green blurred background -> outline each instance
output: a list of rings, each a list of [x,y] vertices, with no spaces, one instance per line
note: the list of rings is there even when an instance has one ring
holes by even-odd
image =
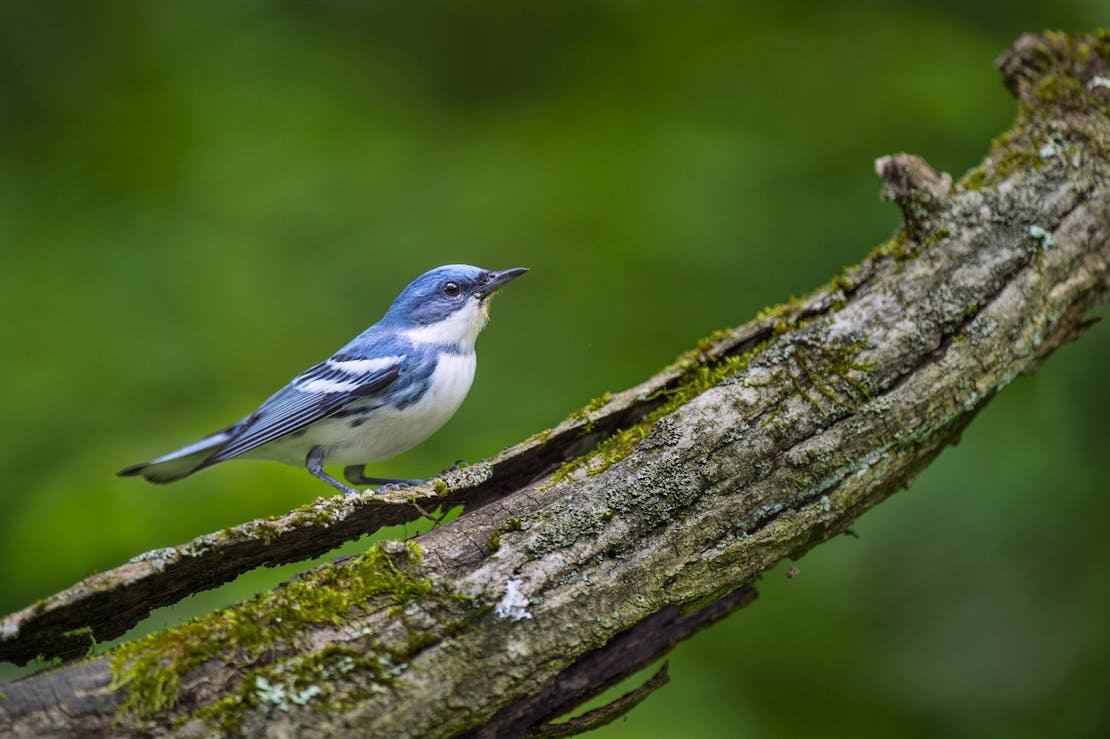
[[[430,475],[457,458],[477,460],[557,421],[592,396],[638,382],[714,328],[742,323],[764,306],[810,290],[886,238],[898,223],[897,209],[878,200],[873,158],[910,150],[958,176],[975,164],[1014,113],[991,62],[1020,32],[1048,27],[1091,29],[1108,18],[1106,1],[863,3],[840,9],[820,2],[334,2],[278,2],[53,4],[9,1],[0,6],[0,406],[4,419],[0,457],[0,611],[9,612],[141,552],[304,503],[327,491],[304,472],[271,464],[236,462],[162,489],[112,476],[118,468],[184,444],[245,414],[276,388],[377,319],[401,286],[432,265],[454,262],[534,270],[497,300],[471,397],[451,424],[420,448],[376,469],[381,475]],[[761,602],[674,651],[671,685],[597,736],[1105,736],[1110,730],[1110,545],[1107,540],[1110,333],[1101,325],[1005,391],[914,486],[861,519],[857,533],[814,550],[789,582],[781,568],[763,579]],[[290,575],[285,569],[261,572],[157,614],[145,629],[241,599]],[[22,673],[0,665],[0,680]]]

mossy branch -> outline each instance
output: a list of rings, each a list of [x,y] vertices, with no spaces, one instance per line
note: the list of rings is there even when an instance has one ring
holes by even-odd
[[[1020,106],[1015,126],[996,141],[984,162],[956,183],[909,154],[882,158],[876,166],[888,197],[903,209],[904,225],[891,240],[805,300],[768,310],[743,327],[717,333],[658,375],[627,391],[603,397],[560,424],[484,462],[409,493],[324,500],[274,521],[255,522],[170,550],[155,552],[6,619],[0,625],[0,656],[21,661],[42,653],[72,657],[89,643],[121,633],[151,609],[260,565],[305,559],[378,526],[410,519],[438,504],[465,504],[466,513],[407,544],[387,543],[362,556],[323,567],[270,594],[76,663],[3,686],[0,730],[6,737],[107,732],[421,736],[553,734],[584,730],[633,705],[664,679],[574,723],[555,724],[553,719],[661,656],[675,643],[755,599],[751,583],[770,567],[846,530],[861,513],[905,486],[1009,383],[1091,325],[1086,314],[1110,295],[1110,35],[1047,35],[1022,37],[998,63]]]

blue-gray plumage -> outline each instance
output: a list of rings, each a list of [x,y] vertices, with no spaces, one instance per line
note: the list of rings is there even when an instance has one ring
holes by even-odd
[[[303,372],[244,419],[193,444],[147,462],[119,471],[120,476],[140,475],[153,483],[171,482],[218,463],[235,458],[269,459],[307,467],[312,474],[346,493],[357,493],[322,470],[325,463],[345,465],[345,475],[352,484],[390,484],[414,482],[365,477],[363,467],[368,463],[383,460],[411,448],[435,432],[455,413],[469,390],[476,366],[475,341],[488,319],[489,300],[498,288],[528,271],[524,268],[490,271],[466,265],[448,265],[426,272],[403,290],[382,319],[339,350],[335,355]]]

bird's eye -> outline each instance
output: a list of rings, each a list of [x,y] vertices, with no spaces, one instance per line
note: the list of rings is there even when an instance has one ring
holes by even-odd
[[[461,291],[461,289],[458,283],[449,281],[444,284],[441,291],[448,297],[455,297],[459,295]]]

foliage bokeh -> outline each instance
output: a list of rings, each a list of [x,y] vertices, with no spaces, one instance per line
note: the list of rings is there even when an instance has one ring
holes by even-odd
[[[871,160],[892,151],[909,150],[958,175],[976,163],[1014,113],[991,62],[1020,32],[1048,27],[1086,30],[1105,20],[1099,1],[822,4],[811,0],[772,4],[639,2],[329,2],[6,4],[0,9],[0,347],[0,435],[0,611],[9,612],[140,552],[299,505],[328,492],[302,471],[261,463],[229,463],[166,489],[112,477],[118,468],[176,447],[247,413],[270,392],[378,318],[400,286],[432,265],[454,262],[534,270],[497,299],[471,396],[454,421],[419,449],[375,468],[382,475],[429,475],[458,458],[476,460],[558,420],[594,395],[638,382],[712,329],[741,323],[764,306],[810,290],[883,240],[897,226],[897,209],[879,202]],[[780,569],[763,580],[761,602],[675,650],[671,685],[598,736],[696,735],[1023,736],[1106,734],[1110,724],[1102,705],[1110,689],[1110,547],[1106,541],[1110,338],[1100,327],[1007,390],[913,487],[861,519],[856,532],[811,552],[789,582]],[[160,614],[161,623],[241,598],[266,584],[249,578]]]

